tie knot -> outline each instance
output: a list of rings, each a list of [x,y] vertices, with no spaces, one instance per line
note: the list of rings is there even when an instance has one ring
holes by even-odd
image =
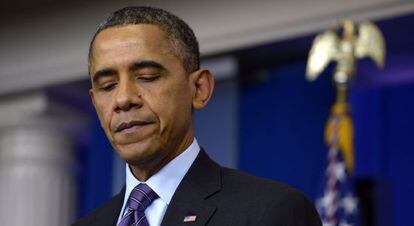
[[[158,198],[158,195],[147,185],[143,183],[141,183],[135,187],[131,192],[129,199],[129,207],[133,209],[142,212],[144,212],[147,207],[156,199]]]

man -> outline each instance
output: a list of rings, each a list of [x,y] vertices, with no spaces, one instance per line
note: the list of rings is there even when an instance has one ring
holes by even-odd
[[[190,27],[180,19],[164,10],[148,7],[127,7],[115,12],[100,26],[91,43],[89,55],[89,72],[92,83],[90,94],[104,131],[121,158],[127,162],[126,173],[126,185],[120,194],[73,225],[78,226],[148,225],[152,226],[203,225],[220,226],[265,225],[308,226],[321,225],[318,215],[310,201],[298,191],[280,183],[257,178],[234,170],[221,167],[207,156],[204,150],[200,148],[194,136],[193,111],[201,109],[206,105],[212,95],[214,81],[210,70],[199,68],[199,51],[197,41]]]

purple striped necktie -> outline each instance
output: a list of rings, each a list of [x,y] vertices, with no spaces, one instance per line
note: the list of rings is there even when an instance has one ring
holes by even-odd
[[[146,218],[144,211],[154,200],[158,198],[158,195],[146,184],[141,183],[132,190],[128,201],[128,205],[125,210],[125,213],[120,222],[117,226],[150,226]]]

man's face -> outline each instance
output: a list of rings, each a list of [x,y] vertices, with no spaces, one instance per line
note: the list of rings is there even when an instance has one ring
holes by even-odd
[[[130,164],[140,166],[166,158],[193,140],[192,120],[192,104],[195,90],[191,81],[191,76],[187,76],[180,59],[176,55],[164,31],[154,25],[129,25],[120,27],[109,28],[100,32],[94,41],[90,69],[92,88],[90,93],[102,126],[108,138],[120,156]]]

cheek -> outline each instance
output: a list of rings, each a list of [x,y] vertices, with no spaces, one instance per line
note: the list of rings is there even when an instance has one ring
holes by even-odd
[[[174,86],[177,88],[161,90],[160,91],[159,95],[156,96],[157,100],[155,101],[154,110],[156,110],[159,115],[162,126],[175,125],[178,123],[182,124],[182,121],[190,120],[189,118],[191,115],[191,99],[189,90],[185,89],[188,87],[178,86]]]
[[[101,126],[105,131],[109,129],[110,121],[112,112],[109,104],[107,103],[99,103],[96,110],[101,124]]]

